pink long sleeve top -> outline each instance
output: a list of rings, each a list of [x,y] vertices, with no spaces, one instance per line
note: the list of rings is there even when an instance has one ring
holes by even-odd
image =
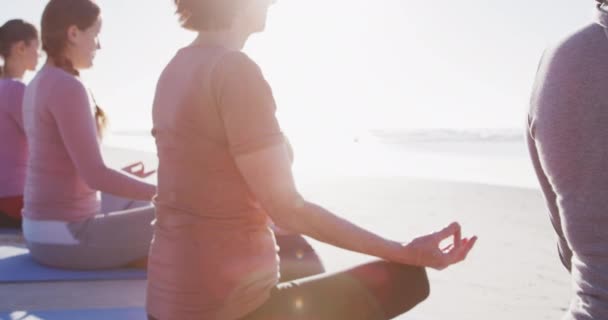
[[[11,79],[0,79],[0,198],[18,196],[23,195],[24,184],[26,171],[27,151],[27,142],[24,131],[22,117],[22,102],[25,89],[25,84],[19,81]]]
[[[29,145],[29,154],[25,186],[23,216],[30,219],[39,220],[80,221],[99,213],[100,209],[99,191],[137,200],[150,200],[155,193],[155,186],[142,181],[107,167],[102,158],[94,114],[95,106],[88,92],[79,78],[51,65],[45,65],[24,91],[23,114],[25,131]]]

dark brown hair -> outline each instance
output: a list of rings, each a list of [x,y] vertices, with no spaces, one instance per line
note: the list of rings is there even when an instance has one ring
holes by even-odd
[[[42,49],[47,53],[48,59],[52,61],[56,66],[75,76],[79,76],[79,72],[74,67],[72,63],[64,54],[65,49],[68,43],[68,30],[71,26],[75,26],[79,29],[84,31],[94,25],[100,15],[101,11],[98,5],[92,0],[50,0],[44,10],[42,17],[41,27]],[[105,112],[96,104],[95,117],[99,135],[102,135],[108,121]]]
[[[244,0],[174,0],[176,7],[176,12],[179,17],[179,21],[184,28],[196,31],[215,30],[225,29],[231,26],[237,11],[238,7]]]
[[[26,45],[29,45],[31,41],[38,38],[38,32],[35,26],[20,19],[10,20],[0,27],[0,57],[2,57],[6,67],[6,62],[10,55],[11,49],[13,45],[19,42],[24,41]],[[3,68],[0,66],[0,76],[3,76]]]

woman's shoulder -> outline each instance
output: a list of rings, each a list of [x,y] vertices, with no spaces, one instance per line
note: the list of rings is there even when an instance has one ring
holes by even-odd
[[[563,119],[580,114],[584,115],[596,102],[604,100],[604,84],[608,79],[608,61],[604,60],[605,53],[608,49],[608,39],[603,28],[597,24],[593,23],[582,27],[564,37],[545,51],[538,71],[531,97],[531,113],[541,121],[547,121],[547,126],[557,118]]]
[[[239,51],[225,50],[227,51],[222,52],[217,60],[217,68],[221,71],[225,73],[235,74],[244,73],[255,72],[257,73],[261,71],[257,63],[250,57],[246,53]]]
[[[81,80],[77,77],[59,68],[48,66],[44,66],[28,86],[25,96],[34,94],[42,99],[41,101],[45,101],[47,105],[52,106],[54,105],[61,106],[63,110],[68,105],[81,105],[89,102],[88,90]]]
[[[252,64],[257,65],[255,62],[249,55],[242,51],[232,50],[224,50],[221,54],[221,59],[224,63],[241,64]]]
[[[591,68],[599,60],[603,61],[605,56],[605,50],[608,49],[608,36],[603,27],[595,23],[591,23],[581,27],[566,35],[549,47],[545,54],[545,61],[548,63],[558,64],[561,66],[575,68],[580,71]]]
[[[15,79],[0,79],[0,90],[3,91],[10,93],[21,93],[25,90],[26,86],[22,81]]]
[[[79,77],[75,76],[60,68],[49,66],[45,66],[46,70],[44,70],[46,78],[54,83],[56,88],[59,88],[59,86],[64,86],[73,88],[77,88],[81,87],[84,88],[84,84],[82,82]]]
[[[39,74],[40,78],[39,81],[48,84],[43,86],[49,88],[48,97],[50,98],[54,97],[60,99],[64,99],[68,98],[71,99],[79,97],[86,98],[88,93],[86,87],[80,78],[56,67],[45,66],[46,70],[41,70],[42,74]]]
[[[25,90],[25,84],[19,80],[13,79],[0,79],[0,98],[8,103],[0,104],[0,109],[5,110],[21,110],[21,102],[23,98]]]
[[[540,93],[546,93],[551,96],[563,98],[581,96],[586,96],[597,93],[598,85],[608,79],[608,63],[605,59],[605,53],[608,49],[608,38],[604,30],[600,25],[593,23],[582,27],[567,35],[554,44],[548,47],[544,54],[538,70],[536,83]]]

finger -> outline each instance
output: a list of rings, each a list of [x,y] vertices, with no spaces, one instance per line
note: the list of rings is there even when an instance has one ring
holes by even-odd
[[[141,161],[140,161],[129,165],[121,169],[129,173],[136,175],[143,169],[143,164]],[[139,167],[141,167],[142,169],[138,170],[136,169]]]
[[[473,236],[468,242],[466,246],[466,250],[463,259],[466,259],[466,257],[468,254],[472,249],[475,245],[476,241],[477,243],[478,238],[477,236]]]
[[[468,242],[467,246],[464,246],[461,253],[460,254],[458,262],[465,260],[471,250],[474,246],[477,240],[477,237],[474,237]]]
[[[156,173],[156,170],[151,170],[151,171],[144,173],[142,173],[142,178],[146,178]]]
[[[454,222],[449,225],[440,231],[434,234],[435,238],[438,242],[442,241],[442,240],[454,235],[459,232],[461,227],[460,226],[457,222]]]
[[[459,248],[466,245],[470,239],[464,238],[462,239],[461,240],[459,246],[457,246],[454,244],[447,247],[445,248],[448,250],[442,250],[447,253],[448,253],[456,248]]]
[[[461,246],[462,234],[462,228],[458,228],[453,237],[453,242],[455,247],[459,247]]]
[[[462,246],[458,247],[453,244],[451,244],[447,246],[441,250],[443,255],[442,254],[441,264],[445,265],[441,270],[448,267],[448,266],[457,262],[456,260],[460,257],[460,250],[468,243],[469,239],[465,238],[461,240],[461,245]]]
[[[466,239],[466,244],[463,244],[461,247],[453,249],[448,255],[448,259],[450,262],[450,264],[457,263],[463,261],[466,257],[475,244],[477,240],[477,239],[476,235],[470,239]]]
[[[461,242],[461,246],[466,246],[470,241],[470,239],[468,238],[463,238]]]

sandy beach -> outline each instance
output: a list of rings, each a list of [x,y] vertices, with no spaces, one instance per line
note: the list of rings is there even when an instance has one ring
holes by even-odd
[[[398,178],[358,178],[327,181],[303,188],[309,196],[337,212],[349,212],[349,217],[361,225],[395,239],[406,239],[410,236],[432,231],[453,220],[461,221],[465,234],[473,233],[479,235],[479,242],[465,262],[440,272],[428,271],[431,282],[431,296],[427,301],[400,319],[461,319],[465,320],[484,319],[558,319],[568,305],[569,295],[569,277],[558,261],[552,230],[545,212],[542,196],[538,191],[531,189],[500,187],[469,183],[443,182]],[[320,244],[316,246],[323,257],[333,257],[324,261],[330,270],[340,269],[368,258]]]
[[[431,297],[411,312],[397,319],[461,319],[465,320],[490,319],[559,319],[567,306],[570,294],[569,274],[560,266],[555,247],[555,239],[540,192],[534,188],[530,188],[446,180],[380,176],[345,176],[335,175],[322,178],[298,178],[298,185],[305,197],[324,206],[362,226],[393,239],[406,241],[413,236],[433,231],[452,221],[461,221],[466,235],[477,234],[480,240],[466,262],[443,271],[429,271],[431,286]],[[143,306],[145,280],[58,283],[0,284],[0,311],[70,309]],[[329,272],[339,270],[370,259],[364,256],[342,250],[313,241]],[[120,165],[125,153],[105,152],[106,159],[115,165]],[[21,241],[15,236],[6,236],[0,239],[1,245]]]

